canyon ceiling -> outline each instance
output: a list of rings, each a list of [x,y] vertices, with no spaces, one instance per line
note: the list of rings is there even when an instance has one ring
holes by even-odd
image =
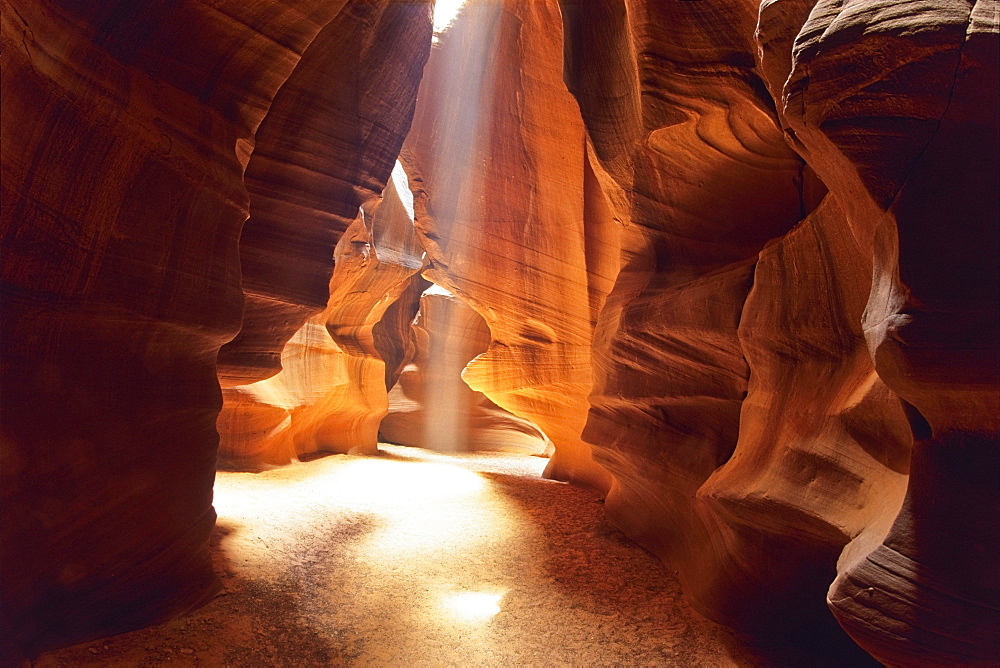
[[[259,470],[315,452],[374,453],[379,436],[425,445],[430,435],[487,448],[512,438],[520,451],[552,453],[545,475],[601,492],[609,520],[676,570],[697,610],[750,635],[846,634],[888,665],[990,665],[1000,654],[1000,198],[998,194],[1000,6],[995,0],[503,0],[470,2],[447,31],[434,36],[431,2],[384,0],[2,0],[2,484],[3,660],[155,623],[204,603],[218,586],[208,555],[216,464]]]

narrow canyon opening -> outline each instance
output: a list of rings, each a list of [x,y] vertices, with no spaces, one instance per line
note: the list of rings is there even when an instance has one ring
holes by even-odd
[[[0,0],[0,184],[0,392],[0,665],[445,665],[994,666],[1000,649],[1000,214],[1000,21],[995,0],[738,0],[438,0]]]

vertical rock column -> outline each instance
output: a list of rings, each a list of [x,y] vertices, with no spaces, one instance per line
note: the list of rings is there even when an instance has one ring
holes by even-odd
[[[563,84],[558,4],[553,1],[514,0],[468,4],[432,51],[403,160],[422,183],[416,202],[418,227],[431,264],[425,275],[471,305],[487,322],[493,339],[488,350],[470,363],[463,376],[468,384],[502,407],[537,424],[556,444],[547,475],[606,490],[610,480],[606,472],[592,461],[589,447],[580,440],[591,383],[590,349],[595,302],[602,302],[601,278],[588,270],[588,263],[584,225],[584,133],[577,106]]]
[[[338,10],[341,3],[128,1],[100,3],[4,2],[2,7],[3,99],[2,188],[2,382],[3,394],[0,556],[3,564],[2,663],[49,648],[156,622],[206,600],[215,588],[207,547],[214,520],[211,499],[217,441],[214,419],[222,401],[214,370],[217,350],[239,330],[242,304],[237,240],[249,206],[242,179],[256,129],[277,91],[317,32]]]

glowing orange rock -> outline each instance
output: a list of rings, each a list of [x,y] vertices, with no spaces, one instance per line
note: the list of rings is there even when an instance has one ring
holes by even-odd
[[[398,163],[378,205],[358,217],[337,245],[336,266],[331,282],[329,307],[309,320],[292,338],[282,351],[282,371],[264,381],[225,389],[227,400],[219,419],[220,459],[229,466],[248,468],[287,463],[299,455],[314,452],[375,453],[379,423],[388,410],[385,365],[374,342],[373,328],[391,304],[407,289],[411,277],[421,268],[422,252],[414,237],[412,201],[405,172]]]
[[[551,445],[547,437],[535,425],[500,408],[481,393],[473,391],[462,379],[462,373],[469,361],[486,350],[492,340],[484,319],[466,304],[438,286],[432,286],[420,297],[420,310],[413,328],[415,347],[413,359],[401,372],[397,385],[389,392],[389,413],[380,424],[380,437],[392,443],[424,447],[444,451],[500,451],[544,454]]]
[[[562,82],[562,51],[558,34],[559,8],[554,0],[535,2],[469,3],[433,49],[421,87],[413,129],[407,140],[402,160],[423,185],[416,199],[418,229],[430,263],[425,275],[470,305],[485,319],[493,338],[488,349],[469,364],[462,376],[471,387],[502,407],[537,424],[556,446],[546,475],[606,490],[611,478],[591,460],[590,448],[581,441],[591,383],[590,348],[596,314],[608,286],[602,262],[615,262],[614,258],[591,259],[605,252],[600,239],[590,238],[585,225],[584,172],[584,133],[577,106]],[[597,233],[612,223],[601,220],[592,232]]]

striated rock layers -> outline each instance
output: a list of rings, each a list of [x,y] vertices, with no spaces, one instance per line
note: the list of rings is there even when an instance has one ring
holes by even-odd
[[[755,633],[823,625],[817,592],[836,577],[828,601],[838,620],[863,647],[887,664],[985,664],[1000,651],[997,565],[984,560],[996,551],[998,371],[997,356],[997,4],[767,1],[759,8],[729,3],[607,2],[563,3],[567,53],[567,83],[581,104],[595,173],[621,226],[621,270],[596,326],[592,407],[583,436],[615,480],[606,502],[611,519],[678,568],[697,606],[710,617]]]
[[[204,601],[216,588],[206,549],[214,520],[211,499],[218,436],[214,427],[221,400],[215,365],[218,349],[240,330],[243,299],[240,284],[239,232],[252,204],[243,180],[257,132],[275,100],[275,132],[248,180],[259,199],[261,218],[245,254],[249,284],[283,283],[260,295],[313,309],[326,300],[315,294],[318,262],[289,255],[273,222],[293,207],[303,220],[322,221],[327,249],[310,249],[310,258],[330,253],[342,215],[383,185],[407,123],[422,60],[429,47],[429,8],[414,3],[288,1],[76,2],[4,0],[2,9],[3,94],[2,187],[3,282],[2,287],[2,524],[3,600],[0,653],[3,662],[50,647],[153,623]],[[352,69],[365,62],[377,92],[350,84],[361,98],[337,98],[355,127],[331,127],[326,63],[346,60],[345,45],[354,45]],[[312,209],[315,195],[328,187],[327,175],[348,180],[346,201],[332,208]],[[313,41],[343,9],[351,16],[342,33],[319,41],[315,60],[310,54]],[[303,309],[293,308],[262,327],[293,331]],[[285,276],[270,275],[261,247],[280,248]],[[355,150],[332,155],[309,141],[326,142],[331,133]],[[387,24],[381,17],[395,12],[408,15]],[[351,105],[364,106],[366,118],[358,118]],[[300,63],[314,73],[296,76]]]
[[[422,265],[422,253],[414,234],[412,197],[403,167],[398,163],[378,205],[364,208],[338,244],[327,309],[306,321],[283,349],[281,373],[257,383],[226,388],[218,425],[221,439],[219,453],[222,465],[246,469],[288,463],[300,455],[321,451],[370,455],[376,451],[379,423],[388,410],[385,364],[377,348],[373,329],[388,309],[407,289]]]
[[[416,92],[429,48],[431,26],[426,5],[419,2],[399,3],[382,0],[352,0],[315,38],[303,58],[278,93],[258,131],[244,179],[250,195],[250,215],[240,236],[240,256],[246,304],[243,324],[238,336],[219,351],[219,377],[224,385],[244,384],[271,376],[279,370],[282,346],[307,319],[327,306],[336,243],[358,216],[359,206],[377,201],[395,162],[413,114]]]
[[[998,103],[1000,11],[995,1],[794,0],[671,2],[652,0],[501,0],[471,2],[432,48],[428,5],[390,0],[90,3],[3,0],[3,425],[3,659],[156,621],[204,601],[214,586],[206,554],[219,423],[222,462],[243,467],[278,465],[313,451],[372,452],[379,434],[428,445],[437,414],[460,442],[494,441],[496,421],[477,427],[474,416],[498,406],[538,426],[555,448],[545,474],[605,492],[609,519],[677,569],[694,604],[707,616],[753,634],[845,641],[837,625],[887,665],[989,665],[1000,653],[1000,511],[1000,327],[998,323]]]
[[[872,286],[863,317],[864,338],[880,379],[903,400],[915,440],[905,503],[884,540],[864,557],[845,563],[829,592],[829,604],[844,628],[867,650],[887,664],[989,665],[1000,655],[1000,570],[994,557],[1000,547],[1000,526],[995,519],[1000,503],[1000,284],[1000,202],[998,156],[1000,149],[1000,9],[996,2],[938,2],[911,4],[818,2],[808,14],[799,9],[779,27],[770,23],[771,14],[789,14],[784,2],[766,3],[761,12],[761,39],[772,43],[769,79],[793,145],[812,165],[844,207],[850,231],[872,230]]]

